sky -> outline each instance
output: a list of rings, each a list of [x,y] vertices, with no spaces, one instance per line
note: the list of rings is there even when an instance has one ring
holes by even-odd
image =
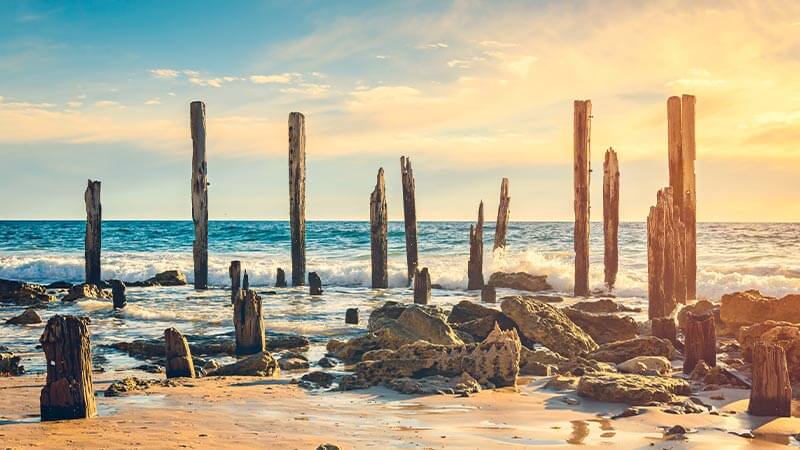
[[[572,220],[572,106],[575,99],[591,99],[592,220],[602,220],[602,166],[605,149],[614,147],[621,163],[621,220],[644,221],[659,188],[668,184],[666,102],[670,95],[696,95],[698,220],[703,221],[800,221],[800,1],[605,1],[565,2],[457,1],[399,2],[113,1],[53,2],[0,0],[0,219],[80,219],[85,217],[83,193],[87,179],[101,179],[104,219],[191,219],[189,102],[199,100],[206,102],[210,219],[286,219],[288,215],[288,113],[300,110],[307,118],[307,219],[369,219],[369,199],[379,167],[385,167],[389,219],[403,219],[399,156],[410,156],[415,171],[418,220],[474,220],[481,199],[489,212],[497,209],[501,178],[510,178],[511,220]]]

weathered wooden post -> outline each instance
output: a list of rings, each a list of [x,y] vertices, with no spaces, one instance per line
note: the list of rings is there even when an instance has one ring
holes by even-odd
[[[275,287],[287,287],[286,277],[285,276],[285,272],[282,268],[277,268]]]
[[[323,292],[321,279],[316,272],[310,272],[308,275],[309,286],[309,290],[310,294],[315,296],[322,295]]]
[[[676,305],[677,299],[681,297],[681,292],[685,293],[685,285],[683,281],[683,265],[681,239],[682,224],[674,206],[672,188],[667,187],[658,191],[656,206],[651,207],[647,222],[648,250],[648,314],[650,319],[670,316]]]
[[[166,378],[186,377],[195,379],[196,375],[193,361],[188,343],[184,336],[176,328],[169,328],[164,331],[165,336]]]
[[[264,351],[266,347],[265,332],[263,323],[262,308],[262,298],[256,294],[254,290],[247,290],[237,295],[236,301],[234,304],[234,323],[236,343],[236,354],[241,355],[256,354]]]
[[[493,249],[501,248],[505,248],[506,244],[506,235],[510,212],[509,207],[510,202],[509,189],[509,182],[508,178],[503,178],[501,184],[500,198],[496,223],[494,245]]]
[[[191,191],[192,197],[192,213],[195,235],[193,243],[194,273],[194,289],[207,289],[208,285],[208,188],[206,150],[206,137],[205,104],[200,101],[193,101],[190,106],[190,116],[191,134],[193,145]]]
[[[345,314],[345,323],[348,324],[353,324],[357,325],[359,322],[359,312],[358,308],[347,308]]]
[[[87,284],[99,285],[101,282],[101,227],[102,219],[101,196],[101,181],[96,181],[88,180],[87,187],[85,191],[85,205],[87,216],[86,224],[85,247],[85,280]]]
[[[748,411],[751,415],[760,416],[768,416],[791,417],[792,388],[789,377],[785,352],[781,346],[775,345],[769,345],[758,341],[753,348],[752,384],[749,402]]]
[[[88,318],[56,315],[49,319],[40,340],[46,359],[47,372],[46,383],[41,392],[40,399],[40,413],[42,421],[89,418],[97,415],[92,382],[92,370],[90,336],[87,324]]]
[[[120,280],[110,280],[109,283],[111,286],[112,291],[113,307],[115,309],[123,309],[126,305],[126,286],[124,282]]]
[[[716,339],[715,322],[713,314],[697,315],[689,313],[685,328],[685,340],[683,372],[687,374],[691,373],[697,363],[702,360],[710,367],[716,367]]]
[[[590,137],[591,115],[591,100],[575,100],[574,105],[574,209],[575,216],[574,235],[575,267],[574,296],[586,296],[590,295],[589,286],[589,241],[590,197],[589,193],[591,168],[590,161]]]
[[[245,270],[243,275],[242,282],[242,289],[246,291],[247,289],[248,291],[250,287],[249,282],[249,276],[246,270]]]
[[[481,301],[487,303],[496,303],[496,296],[497,296],[495,287],[490,285],[485,285],[481,290]]]
[[[233,260],[230,264],[229,269],[229,274],[231,282],[231,304],[234,304],[237,296],[241,293],[242,288],[241,283],[241,262],[237,260]]]
[[[415,202],[415,183],[410,158],[402,156],[400,161],[401,163],[401,173],[403,193],[404,218],[405,230],[408,282],[410,285],[418,265],[418,255],[417,226]]]
[[[675,321],[672,317],[656,317],[651,320],[651,334],[656,337],[669,340],[671,342],[677,347],[681,347],[677,339],[677,329]]]
[[[414,303],[419,304],[427,305],[431,298],[431,279],[427,266],[421,270],[417,269],[416,268],[414,278]]]
[[[483,236],[484,214],[484,206],[482,201],[479,203],[477,224],[470,226],[470,255],[468,263],[468,290],[477,290],[484,288],[483,267]]]
[[[371,250],[372,288],[388,288],[388,276],[387,267],[388,263],[387,242],[387,204],[385,194],[384,170],[381,167],[378,172],[376,186],[370,197]]]
[[[603,192],[603,213],[604,235],[604,267],[605,283],[609,291],[614,289],[618,267],[618,238],[619,216],[619,169],[617,155],[614,149],[610,148],[606,151],[604,165]]]
[[[306,142],[305,131],[305,120],[304,115],[298,112],[292,112],[289,116],[289,179],[290,201],[290,226],[292,249],[292,286],[304,286],[306,267],[306,251],[305,244],[306,234],[305,211],[305,182],[306,178],[305,147]]]

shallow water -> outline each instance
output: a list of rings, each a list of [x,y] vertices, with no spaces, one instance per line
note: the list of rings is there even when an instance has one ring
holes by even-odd
[[[270,295],[276,267],[283,267],[291,278],[289,227],[284,221],[211,221],[209,233],[211,290],[198,292],[189,287],[129,288],[127,309],[114,313],[107,301],[84,300],[70,304],[58,303],[41,312],[45,320],[54,313],[90,315],[94,353],[106,368],[132,367],[142,363],[96,344],[159,336],[171,325],[188,334],[216,334],[232,331],[228,270],[230,260],[239,259],[250,276],[250,285],[262,294],[267,330],[303,334],[312,339],[311,362],[323,356],[325,343],[332,337],[345,338],[363,332],[369,312],[385,300],[410,301],[411,291],[405,287],[405,248],[402,222],[389,224],[389,260],[390,290],[370,290],[368,222],[309,222],[307,232],[307,270],[319,272],[326,290],[322,297],[310,297],[304,288],[279,289]],[[800,224],[730,224],[706,223],[698,225],[698,294],[716,301],[722,293],[753,288],[774,296],[800,290]],[[0,221],[0,277],[44,283],[61,280],[78,283],[83,280],[83,221]],[[103,224],[103,275],[104,279],[143,280],[162,270],[180,269],[192,280],[192,225],[190,221],[108,221]],[[485,278],[495,271],[523,271],[546,275],[556,291],[568,296],[573,278],[572,223],[512,222],[509,227],[507,251],[485,255]],[[463,299],[477,300],[479,294],[465,291],[469,226],[467,222],[420,222],[419,227],[420,265],[430,267],[432,282],[444,286],[432,292],[435,304],[452,305]],[[639,307],[645,304],[647,274],[645,225],[641,223],[620,224],[620,267],[615,294],[626,303]],[[41,352],[35,349],[42,328],[38,326],[0,326],[0,343],[23,355],[25,366],[35,371],[44,368]],[[601,223],[591,224],[591,287],[601,290],[603,281]],[[358,306],[363,325],[344,325],[344,309]],[[0,304],[0,321],[22,312],[23,308]],[[494,224],[486,224],[485,249],[492,249]]]

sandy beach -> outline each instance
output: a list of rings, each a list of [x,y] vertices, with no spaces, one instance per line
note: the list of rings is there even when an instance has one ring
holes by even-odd
[[[759,419],[744,415],[748,390],[738,389],[705,392],[700,397],[719,408],[720,416],[706,414],[668,415],[653,407],[637,417],[608,419],[625,409],[627,405],[596,402],[581,398],[578,406],[564,404],[563,397],[579,398],[572,392],[555,392],[541,389],[544,378],[522,379],[517,391],[511,388],[481,392],[470,397],[405,395],[381,388],[350,392],[310,392],[282,380],[241,377],[181,379],[179,387],[155,387],[117,397],[98,397],[98,419],[44,423],[38,422],[39,392],[44,380],[40,375],[0,379],[0,440],[3,448],[246,448],[313,449],[324,443],[333,443],[344,449],[380,448],[461,448],[470,449],[581,446],[587,448],[607,448],[621,445],[625,448],[694,448],[759,449],[782,448],[790,442],[789,429],[800,426],[800,419]],[[683,440],[664,437],[666,425],[682,425],[692,430]],[[131,373],[95,374],[95,390],[104,390],[110,382]],[[764,430],[754,438],[742,438],[728,431],[743,431],[752,428]],[[709,399],[722,395],[724,400]]]

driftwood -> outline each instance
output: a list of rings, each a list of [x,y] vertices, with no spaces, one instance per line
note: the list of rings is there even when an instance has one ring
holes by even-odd
[[[509,189],[509,182],[508,178],[503,178],[501,184],[500,198],[496,223],[494,245],[493,249],[505,248],[506,244],[506,235],[510,212],[509,207],[510,202]]]
[[[716,367],[716,337],[715,322],[713,314],[696,315],[689,313],[684,331],[685,335],[684,361],[683,372],[687,374],[691,373],[695,366],[700,361],[704,361],[710,367]]]
[[[305,280],[306,264],[305,244],[306,234],[305,211],[305,182],[306,178],[305,147],[306,140],[305,133],[305,120],[304,115],[298,112],[292,112],[289,116],[289,168],[290,224],[292,248],[291,252],[292,264],[292,286],[302,286]]]
[[[415,183],[410,158],[406,157],[401,157],[401,172],[403,195],[404,218],[407,264],[408,282],[411,283],[418,265],[418,251],[417,226],[415,200]]]
[[[88,319],[71,316],[56,315],[50,318],[40,339],[47,363],[47,374],[46,383],[41,392],[40,399],[41,421],[89,418],[97,415],[92,382],[92,370],[90,336],[87,325]]]
[[[431,278],[427,267],[421,269],[423,270],[416,269],[414,277],[414,303],[426,305],[428,304],[431,298]]]
[[[229,273],[231,285],[231,304],[234,304],[236,300],[236,296],[240,293],[242,289],[241,280],[241,261],[235,260],[230,262]]]
[[[650,319],[670,316],[674,310],[678,299],[685,299],[686,291],[685,279],[683,275],[683,248],[681,244],[683,226],[674,206],[672,188],[664,188],[658,191],[656,205],[651,207],[647,222],[648,274],[648,314]]]
[[[468,290],[478,290],[484,288],[483,267],[483,240],[484,208],[482,200],[479,205],[477,224],[470,226],[470,255],[468,263]]]
[[[126,286],[124,282],[120,280],[110,280],[109,283],[112,289],[112,293],[113,305],[114,309],[123,309],[126,305]]]
[[[770,416],[791,417],[792,388],[789,377],[785,352],[783,348],[777,345],[769,345],[759,342],[754,345],[753,356],[752,385],[748,409],[749,413],[756,416]]]
[[[345,313],[345,323],[348,324],[353,324],[357,325],[359,322],[359,313],[358,308],[348,308]]]
[[[387,228],[388,224],[387,213],[387,205],[385,193],[384,169],[380,168],[378,172],[376,186],[370,197],[371,250],[372,288],[388,288],[388,276],[387,267],[388,263],[387,242]]]
[[[87,217],[86,223],[85,246],[85,280],[87,284],[99,285],[101,282],[101,227],[102,220],[101,193],[101,181],[96,181],[88,180],[87,187],[85,191],[85,205]]]
[[[194,275],[194,289],[207,289],[208,285],[208,188],[206,150],[206,137],[205,104],[199,101],[195,101],[190,104],[190,115],[191,135],[193,143],[192,176],[191,184],[192,204],[192,213],[195,235],[193,243]]]
[[[287,287],[286,277],[285,276],[285,272],[282,268],[277,268],[275,287]]]
[[[238,294],[234,306],[234,323],[236,343],[236,355],[243,355],[254,354],[264,351],[266,347],[265,334],[262,313],[262,298],[255,293],[252,289]]]
[[[575,264],[574,291],[574,296],[586,296],[590,295],[589,286],[589,230],[590,210],[590,174],[591,170],[590,153],[591,100],[582,101],[576,100],[574,104],[574,209],[575,216],[574,235]]]
[[[606,151],[604,165],[603,190],[603,214],[604,236],[604,278],[606,286],[609,290],[613,290],[615,284],[618,267],[618,238],[619,216],[619,169],[617,155],[614,149],[610,148]]]
[[[481,290],[481,301],[487,303],[496,303],[496,288],[491,285],[485,285]]]
[[[165,337],[166,375],[167,378],[173,378],[182,377],[195,378],[196,376],[194,365],[188,343],[185,337],[176,328],[169,328],[164,331]]]
[[[322,287],[322,282],[320,276],[315,272],[310,272],[308,275],[309,289],[310,295],[322,295],[323,292]]]

